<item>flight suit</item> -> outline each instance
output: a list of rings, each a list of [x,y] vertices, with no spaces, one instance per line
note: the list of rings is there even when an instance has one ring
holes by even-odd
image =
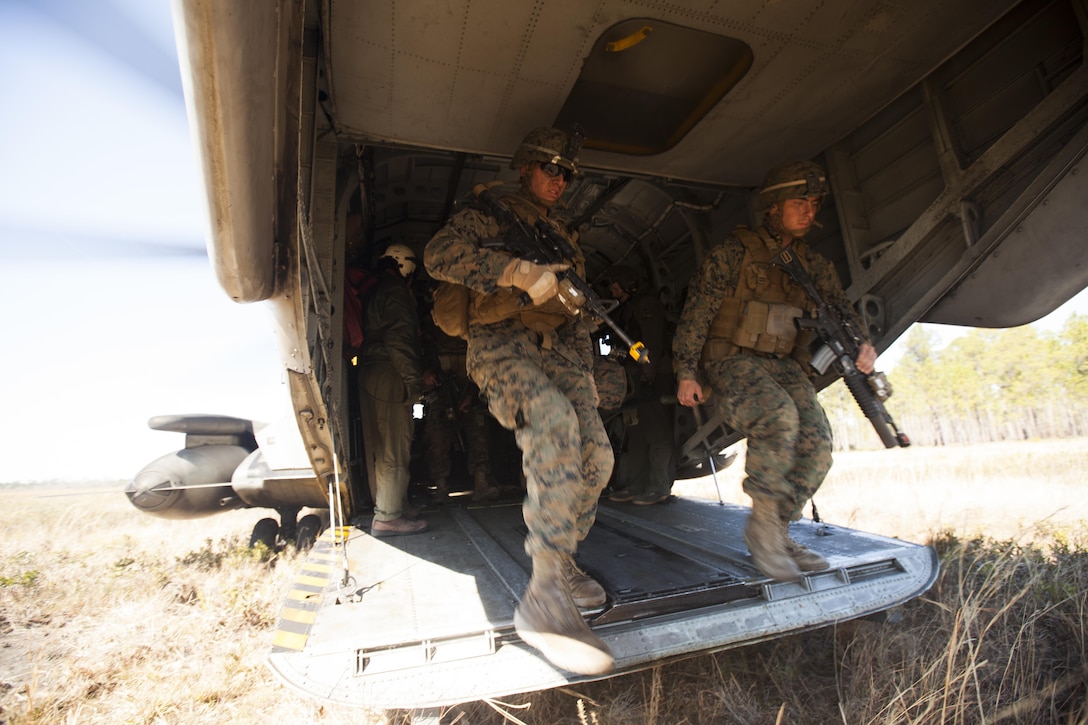
[[[418,314],[415,300],[405,282],[396,271],[386,270],[381,273],[375,287],[368,295],[363,321],[364,340],[361,358],[362,368],[360,376],[364,434],[369,479],[375,503],[375,518],[381,522],[400,518],[406,505],[410,477],[411,445],[414,430],[413,409],[423,390]]]

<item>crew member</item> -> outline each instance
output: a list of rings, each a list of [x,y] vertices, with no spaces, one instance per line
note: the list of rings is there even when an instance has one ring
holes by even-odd
[[[403,244],[391,244],[376,264],[378,279],[368,294],[363,319],[363,343],[360,399],[363,407],[364,440],[375,505],[371,531],[372,536],[408,535],[427,531],[428,525],[425,520],[411,517],[407,497],[410,476],[411,446],[414,429],[412,409],[424,391],[419,325],[415,300],[409,288],[409,281],[416,268],[417,260],[412,250]]]
[[[759,197],[759,208],[765,212],[762,226],[754,231],[741,226],[706,256],[691,283],[673,346],[678,383],[677,400],[688,408],[706,401],[708,392],[723,421],[748,438],[744,491],[752,498],[752,512],[743,537],[757,567],[766,575],[781,582],[798,579],[802,572],[828,568],[826,559],[789,538],[788,523],[799,519],[803,508],[822,483],[832,463],[830,427],[807,371],[808,335],[799,335],[794,319],[814,312],[815,304],[784,270],[769,263],[784,247],[790,249],[810,274],[818,291],[829,304],[848,301],[832,264],[804,242],[829,188],[824,169],[812,162],[795,162],[773,169],[766,175]],[[860,345],[856,366],[863,373],[873,372],[877,351],[867,341]]]
[[[649,364],[639,364],[626,354],[622,360],[629,383],[630,397],[622,414],[626,450],[618,456],[618,483],[609,495],[609,500],[616,502],[630,502],[636,505],[652,505],[667,502],[670,496],[675,472],[673,456],[674,445],[673,406],[662,402],[663,397],[672,395],[675,388],[667,331],[668,325],[666,310],[657,295],[643,291],[638,273],[634,268],[620,264],[605,272],[610,295],[620,303],[617,313],[618,323],[632,337],[643,342],[650,351]]]
[[[491,427],[497,426],[482,403],[476,385],[468,378],[465,361],[465,341],[442,331],[426,314],[422,319],[424,356],[428,368],[437,371],[436,388],[426,396],[423,437],[428,472],[435,485],[434,501],[444,501],[450,496],[449,480],[453,467],[451,452],[456,441],[465,453],[467,466],[473,480],[473,502],[493,501],[500,496],[500,488],[492,483],[491,450],[492,446]]]
[[[491,413],[506,428],[515,431],[528,489],[522,511],[528,532],[524,547],[532,559],[532,576],[515,614],[515,626],[522,639],[559,667],[582,675],[610,672],[614,662],[608,646],[587,625],[576,606],[601,606],[607,598],[601,586],[574,564],[573,556],[595,520],[597,500],[611,473],[614,456],[597,409],[598,398],[593,377],[594,351],[586,322],[561,301],[556,273],[572,267],[581,275],[582,257],[565,260],[562,265],[543,265],[515,257],[495,244],[509,231],[481,209],[470,206],[456,215],[426,246],[424,260],[430,276],[469,287],[467,369],[487,400]],[[580,137],[552,128],[530,130],[515,152],[510,166],[519,171],[519,183],[490,191],[531,227],[540,221],[578,247],[572,234],[551,215],[577,168]]]

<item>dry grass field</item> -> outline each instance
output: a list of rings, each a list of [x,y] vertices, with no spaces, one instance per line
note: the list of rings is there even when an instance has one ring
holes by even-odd
[[[449,709],[442,723],[610,724],[811,723],[1088,723],[1088,484],[1088,439],[841,454],[816,502],[823,520],[936,545],[943,573],[931,592],[901,608],[896,623],[854,622],[738,650],[704,656],[568,690],[524,694],[502,703],[472,703]],[[279,684],[263,664],[282,596],[290,587],[300,560],[292,551],[270,556],[245,548],[250,530],[263,511],[240,511],[198,521],[168,522],[141,515],[120,494],[42,487],[0,489],[0,723],[403,723],[409,715],[339,709],[300,697]],[[740,487],[742,459],[718,476],[722,498],[745,503]],[[675,492],[717,499],[712,480],[679,483]]]
[[[836,453],[832,470],[815,499],[822,520],[916,542],[926,542],[933,536],[951,532],[962,538],[980,536],[1029,542],[1047,538],[1052,532],[1071,532],[1088,525],[1088,439],[1057,439],[956,447],[918,447]],[[741,490],[744,462],[743,443],[736,461],[718,476],[722,500],[748,505],[749,499]],[[711,477],[676,484],[674,493],[716,500],[717,496]]]

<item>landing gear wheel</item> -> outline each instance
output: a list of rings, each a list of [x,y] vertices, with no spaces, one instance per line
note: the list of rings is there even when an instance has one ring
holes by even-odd
[[[278,535],[280,541],[286,543],[296,541],[297,522],[296,521],[301,508],[293,507],[277,507],[276,510],[280,519],[280,523]]]
[[[317,537],[321,530],[321,521],[320,517],[314,514],[308,514],[301,519],[297,524],[295,541],[296,547],[299,551],[308,551],[314,544]]]
[[[268,550],[275,550],[276,540],[279,530],[279,524],[275,519],[269,518],[265,518],[258,521],[254,526],[249,544],[250,548],[254,548],[258,543],[262,543]]]

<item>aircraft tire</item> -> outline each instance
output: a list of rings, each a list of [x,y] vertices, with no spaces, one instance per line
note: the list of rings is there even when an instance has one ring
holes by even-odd
[[[274,518],[265,518],[258,521],[255,525],[252,532],[249,547],[253,548],[259,543],[263,543],[269,550],[275,550],[276,540],[279,530],[279,525]]]
[[[314,544],[318,535],[321,530],[321,521],[320,517],[314,514],[308,514],[301,519],[297,525],[295,541],[296,547],[299,551],[308,551]]]

